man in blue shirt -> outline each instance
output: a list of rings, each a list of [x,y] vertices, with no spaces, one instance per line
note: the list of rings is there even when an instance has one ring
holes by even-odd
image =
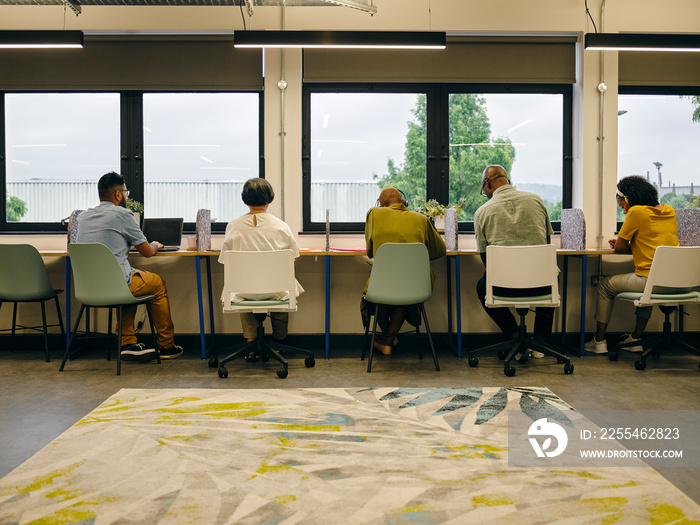
[[[151,320],[156,330],[161,359],[170,359],[180,356],[183,352],[183,348],[174,344],[174,328],[170,313],[170,309],[166,286],[164,280],[156,274],[142,270],[132,268],[127,257],[132,245],[143,256],[148,258],[156,254],[163,245],[156,241],[149,243],[139,227],[132,212],[126,209],[126,203],[129,192],[126,188],[124,177],[114,172],[110,172],[101,177],[98,183],[100,203],[97,207],[88,209],[79,216],[77,243],[100,243],[106,245],[114,254],[121,268],[130,290],[134,296],[151,295],[156,297],[150,302]],[[155,349],[147,349],[142,343],[138,343],[134,330],[134,321],[136,310],[136,305],[123,308],[121,352],[121,360],[145,362],[155,359]]]

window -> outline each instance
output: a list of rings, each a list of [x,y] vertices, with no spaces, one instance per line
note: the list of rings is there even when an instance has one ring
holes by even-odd
[[[374,205],[381,188],[395,186],[404,192],[411,206],[421,206],[417,198],[455,205],[462,199],[464,207],[460,217],[460,230],[473,232],[473,213],[485,200],[480,194],[482,171],[490,164],[503,164],[516,187],[539,194],[546,203],[553,223],[559,222],[562,207],[571,207],[571,85],[512,85],[478,84],[405,85],[373,84],[363,85],[315,84],[304,87],[304,231],[325,230],[325,209],[329,210],[331,229],[335,231],[363,231],[366,211]]]
[[[646,88],[621,86],[619,90],[618,107],[618,179],[631,175],[639,175],[644,177],[658,188],[660,201],[676,209],[681,209],[700,206],[699,192],[700,172],[693,167],[697,165],[696,151],[700,140],[700,88]],[[622,211],[618,208],[618,221],[623,221]]]
[[[120,99],[117,93],[9,93],[4,96],[5,122],[5,175],[6,205],[5,218],[8,223],[58,223],[76,209],[84,209],[95,204],[97,192],[96,183],[101,174],[120,168]]]
[[[193,231],[197,209],[204,208],[212,210],[213,231],[223,231],[228,221],[245,212],[239,195],[246,179],[265,175],[262,149],[262,98],[259,92],[185,93],[148,93],[128,91],[119,93],[5,93],[0,102],[5,161],[0,164],[0,186],[5,192],[6,209],[0,225],[4,231],[65,231],[61,223],[74,209],[86,209],[97,204],[97,181],[105,172],[116,171],[124,175],[131,198],[144,203],[144,215],[148,217],[184,217],[186,230]]]
[[[258,95],[249,93],[155,93],[143,95],[144,165],[144,216],[149,217],[183,217],[186,222],[195,222],[197,210],[202,208],[211,209],[212,219],[226,223],[248,211],[240,197],[243,183],[250,178],[259,176],[259,162]]]

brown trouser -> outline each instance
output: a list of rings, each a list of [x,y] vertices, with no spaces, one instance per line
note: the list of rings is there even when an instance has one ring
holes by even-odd
[[[150,301],[151,321],[156,331],[159,348],[164,349],[174,347],[174,326],[171,318],[169,302],[165,282],[159,275],[147,271],[135,269],[132,278],[129,288],[134,296],[155,295],[154,299]],[[138,306],[134,305],[123,308],[122,346],[136,343],[137,339],[134,330],[134,320]]]

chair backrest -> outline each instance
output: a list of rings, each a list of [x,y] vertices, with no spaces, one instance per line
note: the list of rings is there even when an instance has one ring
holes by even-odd
[[[550,244],[529,246],[486,246],[486,305],[495,305],[509,303],[526,303],[549,306],[557,306],[559,302],[558,275],[559,271],[556,261],[556,247]],[[503,301],[499,299],[494,299],[493,287],[516,289],[546,287],[551,287],[551,297],[536,298],[531,301],[525,301],[521,298],[515,298],[511,301]]]
[[[232,306],[231,301],[227,299],[234,293],[242,295],[269,295],[281,293],[288,293],[289,299],[286,309],[291,310],[296,310],[296,283],[294,271],[294,252],[289,249],[284,250],[264,251],[226,251],[223,256],[224,266],[224,311],[241,310]],[[253,306],[264,308],[264,300],[259,300]],[[269,306],[273,306],[271,301]]]
[[[645,289],[640,300],[641,303],[654,303],[652,294],[656,295],[653,289],[660,287],[686,289],[700,286],[700,246],[658,246],[655,252]],[[666,291],[659,293],[658,302],[662,302],[665,295],[670,299],[671,291]]]
[[[380,246],[375,255],[365,299],[373,303],[391,305],[409,305],[420,304],[428,300],[432,294],[432,290],[429,255],[427,247],[420,243],[385,243]]]
[[[37,249],[33,246],[26,244],[0,244],[0,300],[9,301],[28,301],[49,298],[55,295],[49,279],[44,262]]]
[[[75,295],[76,299],[85,305],[94,306],[108,306],[124,304],[132,304],[136,301],[127,284],[121,269],[114,255],[108,247],[99,243],[71,243],[68,247],[73,276]]]

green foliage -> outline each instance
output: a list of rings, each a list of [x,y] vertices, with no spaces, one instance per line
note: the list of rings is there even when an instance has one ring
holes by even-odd
[[[128,198],[126,204],[126,208],[131,211],[134,212],[138,213],[143,214],[143,204],[130,198]]]
[[[693,122],[697,122],[700,123],[700,95],[693,95],[695,96],[690,96],[691,102],[693,106],[694,110],[692,117]]]
[[[479,195],[481,188],[481,177],[484,169],[491,164],[501,164],[509,173],[515,158],[515,149],[509,138],[491,137],[491,130],[485,106],[485,99],[475,94],[453,94],[450,98],[449,106],[450,146],[450,202],[461,201],[464,209],[458,210],[460,220],[473,220],[473,214],[486,199]],[[387,173],[381,176],[374,174],[380,188],[393,186],[403,191],[408,197],[415,196],[425,202],[426,196],[426,164],[427,160],[426,147],[427,127],[426,100],[424,95],[420,95],[412,112],[414,118],[408,125],[403,163],[399,165],[392,159],[387,160]]]
[[[691,207],[693,207],[693,203],[695,199],[694,195],[686,194],[678,194],[670,192],[661,197],[660,202],[668,205],[676,210],[681,209],[685,209]]]
[[[8,195],[6,202],[6,217],[8,222],[16,222],[20,221],[27,211],[27,207],[25,202],[17,197]]]
[[[443,217],[445,210],[455,208],[457,217],[459,217],[463,211],[468,205],[466,198],[460,198],[456,204],[443,205],[432,199],[426,202],[421,196],[414,198],[414,202],[416,205],[415,210],[430,218],[439,217]]]
[[[550,221],[561,221],[562,200],[555,203],[551,203],[550,201],[544,201],[545,206],[546,206]]]

